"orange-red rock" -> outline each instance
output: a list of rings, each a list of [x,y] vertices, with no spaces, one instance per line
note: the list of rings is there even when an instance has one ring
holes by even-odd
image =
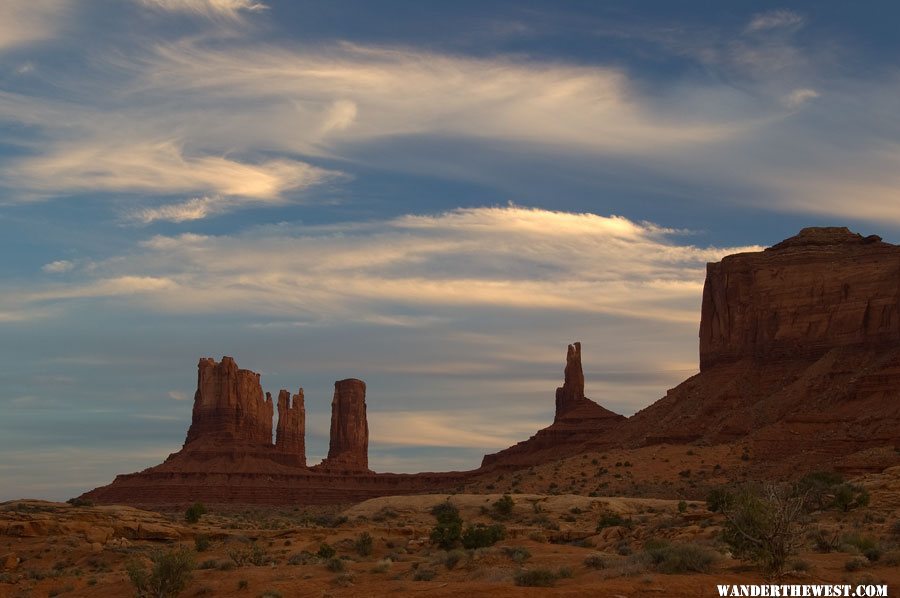
[[[297,394],[293,395],[293,401],[288,390],[280,390],[277,403],[278,417],[275,446],[276,452],[286,456],[292,456],[296,458],[296,464],[300,466],[306,466],[305,441],[305,414],[304,393],[301,387]]]
[[[368,430],[365,398],[367,388],[363,381],[356,379],[347,379],[336,382],[332,404],[332,412],[329,453],[320,466],[323,469],[343,471],[368,471]]]

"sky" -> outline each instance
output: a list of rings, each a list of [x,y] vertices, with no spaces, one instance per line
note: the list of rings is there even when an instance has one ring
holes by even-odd
[[[326,454],[333,381],[354,376],[367,381],[371,467],[378,471],[414,472],[477,468],[482,456],[526,438],[552,421],[555,388],[561,384],[567,343],[582,341],[588,396],[625,416],[645,407],[698,370],[697,333],[705,264],[731,253],[761,249],[810,226],[837,225],[900,242],[899,6],[893,2],[505,1],[289,0],[2,0],[0,21],[0,500],[25,497],[63,499],[158,463],[181,446],[190,420],[198,358],[232,355],[241,367],[260,372],[265,391],[306,389],[308,458],[312,463]]]

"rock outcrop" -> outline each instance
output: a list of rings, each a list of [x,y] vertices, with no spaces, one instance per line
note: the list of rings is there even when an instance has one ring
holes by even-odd
[[[230,446],[269,446],[272,442],[273,407],[271,397],[264,398],[259,374],[238,368],[233,358],[225,356],[220,363],[210,358],[200,359],[198,366],[198,382],[194,400],[192,421],[184,446],[199,441]]]
[[[564,385],[556,389],[556,402],[555,421],[559,420],[562,416],[576,408],[585,401],[584,386],[584,377],[581,358],[581,342],[577,342],[568,346],[564,376]]]
[[[845,228],[806,228],[797,235],[761,252],[732,255],[708,266],[703,294],[700,333],[700,370],[704,371],[713,365],[748,357],[770,360],[781,357],[819,356],[836,347],[857,346],[890,346],[900,342],[900,248],[884,242],[877,236],[864,237]]]
[[[871,460],[864,455],[889,454],[898,459],[895,447],[900,448],[900,247],[886,243],[876,236],[863,237],[844,228],[810,228],[764,251],[729,256],[707,267],[700,327],[700,372],[667,393],[665,397],[629,418],[627,424],[607,437],[593,441],[593,446],[631,446],[664,443],[741,443],[751,448],[760,467],[781,468],[786,471],[839,465],[850,471],[866,471],[866,461],[876,470],[886,465],[882,458]]]
[[[368,429],[365,398],[366,394],[366,386],[363,381],[351,378],[335,382],[335,388],[333,396],[329,452],[327,457],[320,466],[323,469],[346,471],[368,471]]]
[[[563,455],[619,426],[627,418],[606,409],[584,396],[585,379],[582,366],[580,341],[568,346],[563,386],[556,389],[556,408],[553,424],[539,431],[529,439],[497,453],[485,455],[481,467],[512,468],[535,465]]]
[[[293,395],[293,401],[289,391],[282,389],[279,394],[277,403],[278,417],[275,446],[276,452],[286,456],[290,455],[296,457],[296,465],[306,467],[305,438],[305,414],[304,393],[301,387],[297,394]]]

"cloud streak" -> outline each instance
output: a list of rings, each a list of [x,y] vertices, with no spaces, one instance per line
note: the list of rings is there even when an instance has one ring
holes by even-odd
[[[308,322],[340,320],[370,321],[388,325],[395,321],[404,326],[428,323],[428,318],[470,307],[530,310],[561,310],[672,322],[695,322],[705,263],[746,248],[700,248],[673,242],[680,232],[615,216],[609,217],[506,206],[490,208],[460,209],[431,216],[409,215],[390,220],[321,226],[282,226],[256,228],[234,236],[178,235],[153,237],[142,243],[141,251],[95,263],[85,280],[10,295],[14,309],[85,298],[107,298],[135,302],[143,308],[179,313],[237,313],[302,318]],[[397,310],[424,310],[422,320],[398,315]]]

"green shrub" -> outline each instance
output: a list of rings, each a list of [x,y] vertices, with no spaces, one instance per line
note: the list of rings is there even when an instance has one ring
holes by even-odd
[[[687,504],[685,500],[680,500],[677,505],[677,509],[679,513],[685,513],[687,509]]]
[[[127,573],[139,597],[167,598],[176,596],[181,593],[190,581],[195,564],[192,551],[183,548],[179,548],[166,552],[157,551],[151,556],[152,566],[149,571],[140,563],[136,561],[130,561],[126,566]]]
[[[336,554],[336,549],[330,545],[326,543],[322,543],[319,548],[316,554],[320,559],[327,560],[333,558]]]
[[[704,547],[694,544],[669,544],[665,542],[648,542],[641,557],[647,561],[654,569],[665,574],[673,574],[693,572],[707,573],[716,561],[716,553]]]
[[[861,557],[854,557],[849,560],[845,562],[844,567],[846,571],[850,572],[854,572],[866,567],[869,563],[867,560]]]
[[[534,569],[532,570],[523,570],[517,573],[514,578],[515,585],[524,587],[553,587],[558,578],[557,573],[551,570],[545,569]]]
[[[437,576],[437,572],[434,570],[420,567],[416,571],[413,576],[413,581],[431,581]]]
[[[339,558],[335,557],[327,560],[325,566],[329,571],[337,573],[345,570],[345,564],[343,560]]]
[[[781,574],[787,561],[803,544],[805,494],[796,494],[796,489],[774,484],[768,484],[761,487],[745,486],[737,491],[721,497],[718,507],[725,516],[726,521],[722,535],[723,539],[736,557],[761,565],[765,573],[776,576]]]
[[[616,527],[620,526],[627,527],[632,527],[632,520],[623,518],[620,514],[610,512],[606,512],[599,518],[596,530],[597,532],[609,527]]]
[[[443,564],[448,570],[452,570],[466,555],[464,551],[459,549],[455,549],[448,552],[447,553],[443,560]]]
[[[354,544],[355,551],[361,556],[367,556],[371,555],[373,547],[373,538],[370,533],[364,532],[358,536]]]
[[[844,483],[834,489],[834,496],[832,502],[833,508],[843,512],[848,512],[853,509],[869,506],[870,496],[867,490],[860,486]]]
[[[828,553],[833,552],[839,549],[841,545],[841,541],[839,532],[827,532],[820,528],[815,530],[811,533],[810,538],[812,541],[814,550],[821,553]]]
[[[514,501],[510,495],[504,494],[503,496],[492,504],[492,516],[496,519],[504,520],[509,518],[512,513],[514,506]]]
[[[66,501],[69,504],[75,507],[91,507],[95,505],[90,499],[86,499],[78,497],[74,497],[76,498],[71,498]]]
[[[487,526],[482,524],[468,525],[461,537],[463,547],[467,549],[474,549],[488,547],[505,538],[505,529],[502,525],[496,524]]]
[[[185,515],[185,520],[189,523],[194,524],[199,522],[202,516],[207,512],[205,507],[202,503],[198,502],[192,505],[186,510]]]
[[[248,580],[244,579],[242,579],[238,581],[238,590],[244,590],[248,588],[249,584]]]
[[[586,567],[594,569],[605,569],[607,565],[606,559],[603,554],[596,553],[592,554],[585,558],[583,562]]]
[[[522,563],[531,557],[530,551],[523,547],[504,547],[503,551],[506,556],[517,563]]]
[[[463,523],[457,508],[448,501],[447,501],[432,508],[431,513],[437,520],[437,525],[431,530],[430,537],[431,542],[446,550],[450,550],[458,545],[462,537],[462,529]]]
[[[391,569],[393,562],[390,558],[386,558],[378,561],[371,571],[374,573],[386,573]]]
[[[198,552],[204,552],[209,549],[211,545],[211,541],[208,535],[202,534],[196,536],[194,540],[195,542],[195,550]]]

